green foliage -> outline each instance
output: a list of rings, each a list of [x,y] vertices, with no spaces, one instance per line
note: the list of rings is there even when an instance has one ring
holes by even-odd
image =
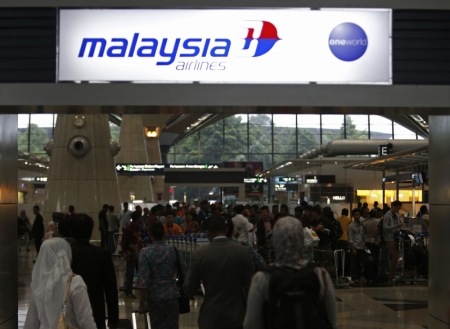
[[[24,152],[28,152],[28,134],[30,134],[30,148],[29,152],[36,154],[45,154],[43,149],[45,144],[49,141],[49,138],[46,129],[38,127],[39,126],[35,124],[31,124],[24,132],[18,134],[18,149]]]
[[[119,141],[120,131],[120,126],[115,125],[110,123],[109,128],[110,126],[110,132],[111,138],[115,140],[115,141]]]

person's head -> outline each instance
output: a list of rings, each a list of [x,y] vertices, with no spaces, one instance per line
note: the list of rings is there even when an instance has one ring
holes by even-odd
[[[245,208],[242,204],[238,204],[240,205],[236,205],[234,208],[234,212],[237,214],[242,214]]]
[[[71,226],[71,230],[72,236],[70,236],[76,240],[90,240],[92,234],[94,223],[93,219],[88,215],[86,214],[77,214],[76,216],[72,217]]]
[[[150,211],[152,215],[156,215],[158,211],[158,206],[153,206]]]
[[[358,207],[356,208],[360,208],[358,209],[362,208],[362,203],[360,202],[358,202]]]
[[[266,219],[269,218],[269,207],[267,206],[262,206],[260,210],[262,219]]]
[[[369,213],[369,217],[372,218],[376,218],[377,214],[377,211],[375,210],[371,210]]]
[[[173,208],[172,207],[170,204],[167,204],[165,207],[166,212],[171,212]]]
[[[107,212],[109,208],[108,204],[104,204],[102,207],[102,210],[105,212]]]
[[[73,216],[68,216],[61,219],[58,224],[58,228],[59,236],[62,238],[72,237],[72,233],[71,224]]]
[[[428,208],[424,205],[423,204],[420,208],[420,211],[422,215],[424,214],[428,214]]]
[[[145,215],[149,215],[150,211],[149,211],[148,207],[145,207],[143,210],[143,211]]]
[[[362,206],[364,208],[368,208],[368,203],[366,202],[364,202]]]
[[[220,236],[226,236],[227,232],[227,229],[224,218],[217,216],[215,216],[210,219],[209,219],[207,223],[206,230],[208,237],[208,238],[211,242],[215,237]]]
[[[304,201],[303,200],[300,204],[300,206],[304,209],[308,206],[308,202]]]
[[[109,208],[109,212],[112,213],[113,213],[115,208],[113,207],[115,206],[111,205],[107,208]]]
[[[244,217],[249,218],[250,218],[251,214],[250,212],[250,208],[246,207],[246,209],[245,207],[242,213]]]
[[[47,226],[47,230],[50,231],[55,232],[56,228],[55,225],[56,224],[52,221],[48,223]]]
[[[233,206],[232,205],[228,205],[226,209],[227,209],[227,213],[229,214],[232,214],[233,212]]]
[[[193,218],[192,214],[190,213],[186,213],[185,217],[185,221],[188,223],[192,222]]]
[[[128,202],[124,202],[123,205],[124,210],[128,210]]]
[[[273,236],[273,244],[275,252],[275,266],[287,266],[297,268],[302,266],[304,243],[304,239],[303,226],[299,220],[291,216],[287,216],[279,219],[274,227],[272,232]]]
[[[26,215],[26,211],[25,210],[21,210],[20,213],[20,218],[23,220],[25,220],[27,216]]]
[[[379,203],[377,202],[379,201],[375,201],[374,204],[374,208],[377,208]]]
[[[312,219],[318,219],[320,216],[321,215],[321,211],[320,207],[315,206],[311,208],[310,215]]]
[[[207,200],[204,200],[202,201],[200,206],[202,210],[207,210],[209,208],[209,204]]]
[[[278,205],[273,205],[272,208],[272,214],[277,214],[278,212]]]
[[[299,206],[298,206],[294,208],[294,213],[295,217],[299,218],[300,217],[302,216],[303,212],[303,207]]]
[[[314,207],[309,205],[305,208],[304,213],[305,215],[308,220],[311,220],[312,218],[312,212]]]
[[[354,210],[353,208],[352,214],[352,218],[358,223],[360,222],[361,214],[361,210],[357,208],[355,208]]]
[[[156,221],[152,223],[149,228],[149,235],[152,241],[162,241],[164,238],[165,233],[163,224],[159,221]]]
[[[137,211],[133,211],[131,217],[131,222],[133,225],[137,225],[137,226],[141,225],[142,221],[142,216],[141,212]]]
[[[341,215],[346,216],[350,215],[349,214],[349,210],[347,208],[343,208],[341,212]]]
[[[396,200],[393,202],[392,203],[392,207],[391,211],[395,213],[398,213],[402,206],[402,203],[400,201]]]
[[[138,205],[135,207],[135,211],[136,211],[142,214],[142,207]]]
[[[75,209],[73,205],[69,205],[68,209],[69,213],[71,213],[75,212]]]
[[[173,224],[174,216],[171,212],[167,214],[166,217],[166,222],[167,226],[171,227]]]
[[[40,210],[39,206],[35,205],[34,207],[33,205],[33,212],[35,215],[39,214]]]
[[[250,208],[252,215],[253,215],[258,213],[259,211],[259,206],[255,204],[256,205],[252,205],[251,210]]]
[[[322,211],[323,216],[324,216],[333,221],[334,219],[334,214],[330,207],[326,206],[328,207],[324,207]]]
[[[383,210],[380,208],[377,209],[377,213],[376,217],[377,216],[376,218],[382,218],[384,213],[383,214]]]
[[[286,204],[282,204],[280,207],[280,214],[282,217],[290,215],[289,214],[288,208]]]
[[[361,209],[361,216],[364,218],[369,218],[369,212],[370,212],[368,208],[366,207],[365,207]]]

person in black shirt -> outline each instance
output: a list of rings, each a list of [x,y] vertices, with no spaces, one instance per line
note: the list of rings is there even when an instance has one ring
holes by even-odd
[[[89,299],[91,304],[94,320],[99,329],[105,328],[105,296],[108,314],[108,323],[109,327],[113,327],[117,326],[119,320],[118,299],[118,294],[116,276],[112,259],[108,251],[99,247],[89,243],[92,233],[94,222],[92,218],[85,214],[78,214],[71,218],[72,237],[77,241],[71,242],[72,254],[72,271],[80,275],[84,281],[87,287]]]
[[[100,211],[98,215],[99,223],[99,229],[101,237],[101,246],[102,250],[107,248],[108,236],[108,227],[107,214],[109,206],[106,204],[104,204],[101,211]]]
[[[45,231],[43,221],[44,221],[42,215],[40,214],[40,210],[39,206],[34,206],[33,208],[33,212],[36,216],[33,224],[32,231],[32,235],[35,242],[35,246],[37,254],[39,253],[41,245],[42,245],[42,240],[44,237]]]

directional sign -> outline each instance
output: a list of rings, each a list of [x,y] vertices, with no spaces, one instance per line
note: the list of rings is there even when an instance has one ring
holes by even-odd
[[[116,171],[118,175],[134,175],[138,176],[155,175],[164,175],[164,164],[116,164]]]
[[[282,176],[280,177],[279,178],[279,182],[296,182],[297,180],[297,178],[295,177]]]
[[[35,181],[38,182],[47,182],[47,179],[49,178],[45,177],[39,176],[41,177],[35,177]]]
[[[259,177],[256,177],[252,178],[244,178],[244,183],[251,184],[267,184],[268,180],[265,178]]]
[[[171,164],[166,168],[175,169],[218,169],[220,166],[220,164]]]

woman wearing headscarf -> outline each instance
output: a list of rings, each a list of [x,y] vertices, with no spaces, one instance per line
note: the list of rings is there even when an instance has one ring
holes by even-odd
[[[70,245],[63,239],[59,238],[53,238],[45,241],[42,245],[32,273],[32,279],[31,288],[32,294],[27,315],[23,329],[56,329],[62,309],[64,295],[69,278],[72,276],[71,263],[72,254]],[[71,282],[66,304],[65,317],[66,322],[72,327],[82,329],[95,329],[96,327],[93,317],[86,286],[81,276],[74,276]]]
[[[273,243],[275,254],[275,262],[270,266],[291,271],[298,271],[304,268],[308,265],[308,261],[303,258],[304,240],[304,236],[302,224],[295,217],[284,217],[278,220],[272,231],[273,237]],[[247,311],[244,323],[244,329],[265,328],[264,303],[269,300],[269,290],[270,274],[266,271],[258,271],[253,278],[249,293],[247,304]],[[336,319],[336,311],[335,294],[332,281],[329,275],[323,267],[315,267],[314,271],[317,276],[320,283],[320,297],[324,303],[326,316],[332,328],[337,328]]]

